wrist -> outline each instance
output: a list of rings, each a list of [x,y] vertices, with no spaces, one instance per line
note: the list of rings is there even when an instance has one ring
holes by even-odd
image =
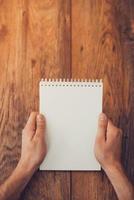
[[[124,173],[124,170],[122,164],[119,162],[115,162],[115,163],[111,165],[107,165],[104,167],[103,168],[105,172],[108,176],[111,175],[122,173]]]
[[[20,194],[24,188],[31,178],[34,172],[34,170],[32,170],[25,165],[20,161],[19,161],[18,165],[16,167],[13,172],[7,180],[1,185],[0,192],[0,200],[3,199],[10,199],[11,196],[11,199],[18,199],[20,195]]]
[[[132,185],[129,181],[125,173],[122,165],[120,164],[122,163],[114,163],[114,165],[108,166],[104,168],[103,168],[109,179],[115,190],[118,197],[118,199],[126,199],[130,200],[134,199],[134,190]]]
[[[18,164],[15,170],[16,170],[17,173],[24,177],[30,177],[35,173],[36,169],[35,167],[28,165],[30,164],[24,163],[24,162],[20,160],[18,163]]]

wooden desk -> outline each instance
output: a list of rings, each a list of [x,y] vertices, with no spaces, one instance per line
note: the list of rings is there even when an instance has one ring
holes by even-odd
[[[134,98],[134,2],[131,0],[123,1],[125,0],[76,0],[62,0],[1,0],[0,3],[0,182],[2,183],[11,173],[15,167],[20,157],[21,141],[21,133],[30,112],[34,110],[38,110],[39,99],[38,90],[38,84],[41,78],[87,78],[98,79],[102,78],[104,82],[104,111],[114,122],[118,126],[122,128],[124,133],[123,142],[123,162],[128,175],[134,183]],[[112,200],[116,199],[115,194],[110,183],[103,172],[37,172],[33,177],[22,195],[22,199],[27,200],[103,200]]]

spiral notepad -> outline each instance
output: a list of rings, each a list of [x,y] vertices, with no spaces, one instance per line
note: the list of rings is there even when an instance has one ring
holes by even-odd
[[[57,80],[49,79],[50,80],[45,79],[40,81],[40,112],[44,114],[46,118],[47,127],[46,130],[47,154],[43,162],[40,167],[40,170],[100,170],[100,165],[96,160],[93,151],[97,128],[98,115],[102,110],[102,100],[103,84],[101,80],[69,80],[61,79]]]

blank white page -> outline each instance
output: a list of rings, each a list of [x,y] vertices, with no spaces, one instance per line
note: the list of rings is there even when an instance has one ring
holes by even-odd
[[[102,109],[102,93],[103,85],[101,81],[89,82],[80,82],[50,81],[45,80],[40,82],[40,112],[44,114],[46,118],[47,127],[46,130],[47,152],[45,159],[41,165],[39,170],[100,170],[100,165],[96,160],[93,151],[97,128],[98,116]]]

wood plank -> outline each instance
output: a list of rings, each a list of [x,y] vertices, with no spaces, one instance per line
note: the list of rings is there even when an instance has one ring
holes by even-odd
[[[30,87],[27,92],[27,96],[28,102],[32,102],[31,106],[33,110],[34,108],[38,109],[38,83],[41,78],[51,78],[70,77],[70,14],[70,6],[69,1],[62,2],[58,0],[54,1],[41,1],[31,0],[27,6],[27,9],[25,15],[27,15],[27,20],[28,22],[26,32],[27,30],[27,48],[26,59],[25,72],[29,70],[29,78],[24,80],[27,82],[27,86],[30,80]],[[38,200],[43,199],[68,200],[70,197],[70,172],[47,172],[38,172],[33,178],[31,182],[25,191],[22,199],[35,199],[35,195]],[[32,101],[35,96],[36,101]],[[33,95],[31,96],[31,90]],[[29,103],[26,104],[28,107]]]
[[[134,163],[132,157],[133,154],[132,149],[132,145],[134,145],[133,136],[133,121],[134,115],[132,109],[132,101],[134,101],[133,88],[133,69],[132,67],[134,60],[132,60],[132,53],[129,52],[129,58],[126,58],[127,64],[124,60],[125,58],[124,54],[128,55],[128,46],[123,53],[124,43],[122,33],[130,22],[128,18],[128,11],[132,5],[132,1],[119,1],[121,0],[114,1],[98,0],[92,1],[84,0],[86,1],[79,0],[77,2],[72,0],[72,76],[76,78],[82,78],[103,79],[104,83],[103,111],[112,119],[115,124],[123,129],[125,137],[127,135],[127,142],[124,136],[125,142],[123,140],[123,159],[126,164],[131,177],[133,173],[133,168],[132,164]],[[110,199],[115,200],[116,196],[111,185],[108,181],[106,176],[101,172],[75,172],[71,174],[72,184],[72,200],[81,200]],[[125,23],[122,21],[125,20]]]
[[[21,131],[25,124],[29,114],[33,110],[38,110],[39,97],[38,92],[38,84],[41,78],[49,77],[53,78],[70,77],[70,0],[63,1],[59,0],[43,1],[44,0],[39,1],[31,0],[27,1],[13,0],[12,3],[8,0],[0,1],[0,50],[1,54],[0,67],[0,78],[1,82],[0,93],[0,120],[1,124],[0,131],[0,140],[1,144],[0,149],[0,182],[4,181],[11,173],[17,164],[20,155],[21,143]],[[70,172],[37,172],[32,179],[23,193],[22,198],[26,200],[31,199],[45,199],[66,200],[70,199]]]
[[[0,120],[0,177],[0,183],[2,183],[11,173],[15,167],[17,163],[20,156],[21,138],[21,131],[23,127],[23,123],[25,118],[25,108],[23,103],[25,103],[25,99],[23,99],[23,94],[21,91],[21,87],[23,84],[21,75],[21,71],[23,67],[24,60],[24,55],[21,53],[25,51],[25,46],[22,39],[23,23],[22,10],[20,4],[17,0],[13,0],[12,3],[8,0],[0,1],[0,51],[1,55],[0,64]]]
[[[122,124],[124,132],[123,147],[124,145],[123,154],[123,162],[128,176],[134,185],[134,153],[133,149],[134,143],[134,115],[134,103],[133,105],[134,99],[134,1],[128,0],[127,2],[123,0],[119,12],[120,17],[121,37],[122,41],[124,62],[124,66],[126,70],[127,78],[127,82],[125,79],[124,82],[125,89],[124,87],[125,104],[124,102],[125,111],[122,122]]]

